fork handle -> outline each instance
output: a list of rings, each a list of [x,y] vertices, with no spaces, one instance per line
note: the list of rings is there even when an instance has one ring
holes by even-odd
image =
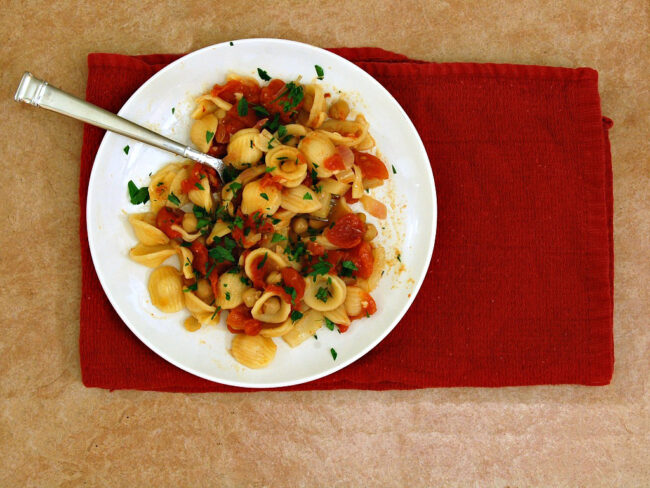
[[[78,98],[50,85],[46,82],[37,78],[29,72],[25,72],[14,97],[16,101],[30,104],[36,107],[41,107],[85,122],[131,138],[196,161],[203,162],[207,155],[163,136],[101,108]]]

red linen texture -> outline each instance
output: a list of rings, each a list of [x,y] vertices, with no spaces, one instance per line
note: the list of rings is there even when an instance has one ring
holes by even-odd
[[[375,349],[343,370],[316,381],[281,389],[290,390],[363,389],[377,390],[467,386],[491,387],[546,384],[608,385],[613,374],[613,280],[612,177],[608,130],[612,123],[601,114],[597,72],[588,68],[571,69],[535,66],[456,63],[441,64],[417,61],[376,48],[339,48],[330,50],[350,60],[378,80],[398,100],[417,128],[427,150],[436,183],[438,203],[438,228],[433,258],[421,290],[405,317]],[[138,340],[116,314],[100,286],[90,255],[86,227],[86,195],[91,170],[104,130],[85,125],[80,178],[82,281],[80,316],[80,357],[83,383],[89,387],[185,392],[226,392],[251,390],[214,383],[191,375],[163,360]],[[180,55],[129,56],[97,53],[88,56],[87,100],[116,113],[140,85]]]

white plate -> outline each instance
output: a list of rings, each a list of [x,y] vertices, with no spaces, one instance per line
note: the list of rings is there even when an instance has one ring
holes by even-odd
[[[248,39],[210,46],[183,57],[159,72],[139,88],[120,110],[119,115],[155,130],[182,143],[189,144],[190,115],[194,98],[208,90],[214,83],[222,82],[229,71],[256,76],[256,67],[262,67],[273,77],[289,80],[301,75],[304,83],[316,78],[314,65],[321,65],[326,73],[322,84],[337,97],[339,89],[357,110],[365,115],[380,152],[397,170],[391,177],[393,187],[376,192],[379,198],[395,202],[388,207],[391,216],[379,235],[393,263],[373,293],[379,310],[372,318],[356,321],[344,335],[323,327],[317,337],[292,350],[280,339],[275,339],[278,349],[274,361],[264,370],[250,370],[236,363],[228,352],[232,336],[224,326],[203,328],[195,333],[188,333],[182,325],[187,313],[163,314],[150,304],[146,283],[151,270],[130,260],[128,254],[136,239],[127,221],[127,213],[143,212],[148,207],[130,205],[126,185],[131,179],[139,186],[147,186],[150,174],[167,163],[181,158],[112,133],[106,134],[97,153],[89,184],[87,206],[87,224],[90,249],[96,270],[106,295],[121,318],[138,338],[163,358],[186,371],[212,381],[242,387],[281,387],[310,381],[331,374],[363,356],[381,341],[395,326],[410,306],[420,287],[430,262],[435,237],[437,210],[434,181],[425,149],[411,121],[393,97],[367,73],[341,57],[314,46],[278,39]],[[337,350],[337,359],[333,360],[330,348]],[[131,146],[127,156],[123,150],[126,145]],[[178,267],[177,258],[168,261]],[[394,259],[399,252],[402,262]]]

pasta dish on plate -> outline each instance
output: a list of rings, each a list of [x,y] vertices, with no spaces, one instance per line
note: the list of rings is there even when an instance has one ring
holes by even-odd
[[[129,181],[131,204],[150,203],[149,212],[130,214],[128,219],[139,242],[129,252],[131,259],[152,269],[147,286],[152,304],[166,314],[188,309],[189,315],[183,325],[189,331],[220,324],[221,313],[227,312],[225,323],[233,338],[230,352],[236,361],[250,368],[265,368],[275,357],[278,338],[294,348],[312,336],[323,326],[345,333],[355,321],[373,315],[378,307],[371,295],[385,271],[385,250],[374,242],[379,230],[368,218],[386,219],[387,206],[371,196],[371,190],[384,184],[390,173],[376,152],[369,125],[361,113],[353,118],[347,101],[328,92],[316,80],[308,84],[271,78],[263,69],[257,69],[262,85],[254,78],[232,74],[197,99],[189,138],[199,150],[223,159],[227,166],[222,180],[213,168],[191,161],[168,164],[152,175],[148,187],[139,188]],[[171,256],[177,256],[179,268],[163,264]],[[323,69],[316,65],[317,80],[324,78]]]

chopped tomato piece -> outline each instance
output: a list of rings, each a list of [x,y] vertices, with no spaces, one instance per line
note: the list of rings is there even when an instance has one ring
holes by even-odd
[[[208,251],[205,245],[196,239],[191,245],[190,248],[193,256],[192,267],[199,272],[204,275],[207,273],[208,267]],[[187,263],[183,263],[182,266],[183,266]]]
[[[340,154],[337,152],[325,159],[323,162],[324,167],[329,170],[334,171],[341,170],[345,169],[344,161]]]
[[[294,119],[303,104],[303,100],[291,108],[286,110],[284,108],[294,104],[288,95],[285,84],[282,80],[274,79],[268,85],[262,88],[260,95],[260,102],[267,110],[271,114],[279,114],[281,122],[288,123]]]
[[[272,176],[270,173],[266,173],[259,183],[260,184],[260,188],[265,188],[271,186],[272,186],[278,189],[278,190],[282,190],[283,186],[277,181],[276,177]]]
[[[255,287],[258,288],[265,288],[265,280],[268,274],[273,270],[272,266],[264,256],[259,256],[253,260],[251,267],[251,271],[252,275],[251,278]]]
[[[361,242],[365,229],[365,225],[354,213],[349,213],[337,220],[333,227],[327,229],[324,233],[325,237],[333,244],[338,247],[346,249],[355,247]]]
[[[383,180],[388,179],[389,175],[387,168],[379,158],[370,154],[356,151],[353,151],[355,155],[355,163],[361,170],[363,177],[369,179],[374,178]]]
[[[361,318],[367,317],[376,313],[377,309],[376,303],[372,297],[369,293],[365,292],[362,296],[361,300],[362,308],[362,313],[357,316],[349,317],[354,320]]]
[[[235,93],[241,93],[246,98],[248,102],[255,104],[259,103],[260,89],[258,85],[251,80],[230,80],[223,86],[215,84],[211,91],[212,96],[219,97],[231,104],[236,104],[237,101]]]
[[[159,211],[156,217],[156,227],[162,231],[170,238],[180,238],[181,234],[177,231],[172,229],[173,224],[174,225],[182,226],[183,212],[177,209],[171,209],[168,207],[162,207]]]
[[[213,270],[209,277],[209,281],[212,289],[213,294],[215,298],[218,296],[218,280],[219,276],[215,269]]]
[[[307,248],[309,252],[312,256],[321,256],[325,253],[325,249],[322,245],[315,242],[313,242],[309,241],[307,244]]]
[[[238,109],[237,105],[233,105],[231,109],[227,112],[227,116],[233,119],[238,119],[244,126],[248,128],[253,127],[257,124],[258,119],[253,109],[249,108],[246,115],[240,115]]]
[[[257,335],[261,329],[262,323],[252,317],[249,309],[245,305],[241,305],[229,311],[226,323],[230,331],[234,333],[241,333],[241,331],[248,335]]]
[[[352,188],[351,188],[345,193],[344,197],[347,203],[349,204],[353,204],[358,202],[359,200],[352,197]]]
[[[198,185],[204,177],[208,178],[210,185],[213,181],[216,183],[218,182],[216,172],[214,169],[206,165],[199,163],[194,163],[189,177],[181,182],[181,188],[182,192],[187,194],[191,189],[198,189]],[[215,190],[218,189],[218,185],[215,185]]]
[[[303,298],[306,285],[305,286],[305,281],[298,271],[290,267],[285,267],[280,271],[282,276],[282,280],[285,285],[294,288],[296,292],[296,304]]]
[[[333,250],[327,253],[326,261],[329,262],[332,266],[330,273],[334,273],[340,261],[345,258],[345,252],[341,251]]]
[[[339,330],[341,333],[345,333],[349,328],[349,325],[341,324],[337,324],[337,326]]]
[[[374,266],[374,256],[372,251],[372,247],[368,242],[362,241],[359,245],[347,252],[347,258],[353,262],[358,269],[353,274],[358,277],[366,279],[371,276]]]

